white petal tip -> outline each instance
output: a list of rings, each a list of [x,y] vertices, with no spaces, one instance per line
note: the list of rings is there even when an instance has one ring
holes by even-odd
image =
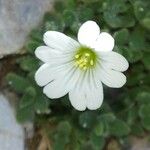
[[[86,107],[81,109],[82,108],[76,108],[78,107],[74,108],[76,107],[73,108],[76,109],[78,111],[85,111],[86,109]]]
[[[102,105],[103,99],[98,101],[100,102],[99,103],[95,103],[88,105],[87,106],[88,109],[91,110],[95,110],[99,109]]]
[[[36,72],[34,77],[35,81],[37,84],[38,85],[42,87],[43,86],[44,86],[42,82],[40,82],[38,75],[38,73]]]
[[[52,33],[56,32],[58,31],[46,31],[43,36],[44,37],[45,37]]]
[[[39,49],[40,51],[40,47],[37,47],[34,52],[35,56],[40,59],[39,56],[40,54]]]
[[[56,99],[56,98],[49,94],[45,89],[44,87],[43,89],[43,94],[45,94],[48,98],[52,99]]]
[[[120,88],[124,86],[126,84],[127,80],[126,76],[124,74],[124,78],[119,82],[121,83],[113,87],[114,88]]]
[[[108,33],[104,32],[102,32],[97,39],[95,43],[95,47],[94,45],[96,51],[109,52],[113,50],[115,43],[115,41],[113,37]]]
[[[92,47],[93,44],[97,38],[100,33],[100,29],[96,22],[90,20],[88,21],[87,21],[81,25],[80,29],[79,27],[78,36],[78,40],[81,44]]]
[[[127,60],[126,61],[125,67],[126,66],[124,69],[124,71],[128,70],[129,66],[129,64]]]

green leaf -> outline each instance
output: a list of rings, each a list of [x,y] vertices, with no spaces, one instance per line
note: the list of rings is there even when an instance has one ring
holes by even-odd
[[[107,24],[113,28],[124,27],[131,27],[135,25],[135,22],[134,17],[131,12],[132,12],[132,9],[128,6],[130,5],[125,4],[125,1],[121,0],[106,0],[103,4],[104,14],[104,18]]]
[[[139,104],[149,104],[150,102],[150,92],[145,90],[146,91],[141,91],[137,94],[136,99],[137,100]]]
[[[143,58],[143,54],[142,51],[140,51],[136,50],[128,48],[123,50],[123,54],[130,63],[134,63],[137,62]]]
[[[112,113],[103,113],[105,114],[100,114],[97,118],[98,124],[95,126],[94,131],[97,136],[102,136],[102,135],[106,137],[109,135],[109,124],[115,120],[116,118],[114,114]]]
[[[96,121],[95,114],[90,111],[85,111],[87,112],[83,112],[79,117],[79,123],[81,126],[82,127],[86,129],[88,129],[92,127],[94,126],[92,125],[94,125]]]
[[[61,12],[65,9],[65,5],[64,1],[60,0],[57,0],[56,2],[55,0],[54,7],[57,12]],[[48,12],[46,15],[49,14]],[[48,20],[48,19],[47,18],[47,20]]]
[[[80,23],[77,21],[75,21],[75,23],[74,21],[70,27],[70,29],[71,29],[73,33],[77,33],[80,27]],[[75,36],[74,39],[76,38]]]
[[[94,135],[93,133],[90,138],[91,143],[93,148],[93,150],[102,150],[104,148],[105,144],[105,139],[103,137]]]
[[[137,107],[132,107],[127,113],[127,123],[130,125],[132,125],[135,121],[137,119],[138,115],[137,110],[138,112]],[[131,105],[131,102],[128,104]]]
[[[9,73],[8,75],[7,73],[6,79],[8,83],[16,92],[20,93],[24,93],[25,89],[30,86],[30,84],[28,80],[23,77],[18,75],[14,73]]]
[[[145,39],[145,31],[139,26],[137,26],[131,34],[129,38],[129,43],[130,49],[134,50],[138,52],[139,51],[145,50],[147,48],[146,45],[147,45]]]
[[[147,117],[142,118],[142,121],[141,119],[143,127],[148,130],[150,130],[150,117],[149,116]]]
[[[35,101],[36,93],[35,89],[32,87],[28,87],[24,92],[23,97],[21,99],[19,106],[21,108],[27,107],[31,105],[33,105],[34,101]]]
[[[65,4],[65,7],[70,9],[73,10],[77,7],[77,3],[76,0],[68,0],[70,1],[66,1],[62,2]]]
[[[145,129],[150,130],[150,104],[143,104],[145,105],[141,105],[139,112],[139,116],[140,114],[142,124]]]
[[[118,137],[124,136],[129,134],[130,133],[130,129],[128,125],[123,121],[118,119],[115,120],[111,123],[109,125],[109,130],[110,134]]]
[[[142,61],[144,65],[147,70],[150,70],[150,53],[146,53],[145,51]]]
[[[102,136],[104,132],[104,124],[101,120],[101,122],[98,122],[94,128],[94,131],[95,135],[100,136]]]
[[[37,70],[39,66],[39,61],[34,57],[30,56],[26,56],[20,59],[18,59],[18,63],[19,63],[21,68],[25,71],[33,71]]]
[[[105,11],[109,9],[112,9],[109,11],[112,11],[114,13],[122,12],[122,13],[127,11],[128,9],[128,5],[125,5],[125,1],[121,0],[115,0],[117,1],[113,0],[107,0],[103,2],[103,11]]]
[[[149,117],[150,119],[150,104],[143,104],[145,105],[141,105],[139,112],[140,117],[142,118]]]
[[[98,119],[99,123],[101,121],[111,122],[115,120],[116,118],[114,114],[110,112],[111,113],[108,113],[100,114],[97,119]]]
[[[137,136],[145,135],[144,134],[144,129],[142,127],[141,123],[138,122],[136,123],[135,124],[131,126],[132,132],[131,130],[132,134],[133,134]]]
[[[34,88],[32,87],[28,87],[24,92],[24,94],[20,101],[17,111],[17,120],[22,123],[26,122],[27,121],[33,121],[34,117],[34,103],[36,95],[36,92]]]
[[[82,23],[88,20],[91,20],[92,19],[94,14],[92,9],[85,6],[80,6],[82,7],[79,7],[77,11],[78,17],[80,22],[82,22]]]
[[[42,92],[39,92],[35,98],[35,101],[34,106],[35,110],[41,113],[44,113],[49,111],[49,107],[50,101],[45,95],[44,96]]]
[[[42,32],[45,32],[49,30],[59,31],[63,31],[64,27],[65,27],[64,24],[62,17],[58,16],[60,15],[56,16],[58,15],[55,16],[49,13],[47,13],[46,15],[45,13],[44,20],[44,31]]]
[[[120,31],[115,32],[114,37],[117,45],[123,45],[127,43],[128,41],[129,35],[129,31],[128,30],[124,28],[125,29],[118,30]]]
[[[59,126],[58,124],[57,133],[55,135],[55,141],[53,149],[56,150],[65,150],[66,143],[67,144],[68,144],[70,140],[69,135],[70,137],[71,127],[69,123],[70,122],[64,121],[64,122],[60,122]]]
[[[146,76],[146,74],[142,73],[130,73],[130,78],[128,78],[128,80],[127,84],[130,86],[140,85],[141,81],[142,83],[143,81]]]
[[[140,21],[143,19],[149,10],[149,6],[148,8],[149,4],[149,1],[138,0],[133,3],[134,8],[134,12],[137,19]]]
[[[64,10],[63,15],[63,16],[65,23],[66,26],[70,26],[77,20],[76,17],[75,12],[70,10]]]
[[[22,123],[30,121],[33,121],[34,117],[34,110],[33,105],[29,105],[31,106],[21,108],[19,107],[18,106],[17,113],[17,120]]]
[[[144,27],[149,30],[150,30],[150,13],[148,13],[145,17],[141,22],[141,23],[143,26]]]
[[[41,45],[41,42],[35,41],[36,40],[31,40],[27,42],[25,46],[25,47],[27,51],[28,52],[32,54],[34,54],[36,48]]]

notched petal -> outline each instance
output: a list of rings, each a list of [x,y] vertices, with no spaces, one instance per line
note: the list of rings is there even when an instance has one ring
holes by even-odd
[[[114,38],[109,34],[105,32],[102,32],[98,37],[94,45],[94,49],[97,51],[108,52],[113,50],[115,41],[114,42]]]
[[[82,25],[79,29],[78,34],[78,41],[82,44],[87,46],[92,47],[97,38],[100,33],[100,29],[96,22],[92,21],[88,21],[83,24]]]

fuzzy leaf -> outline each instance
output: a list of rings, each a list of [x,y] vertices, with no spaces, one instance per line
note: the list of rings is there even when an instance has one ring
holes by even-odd
[[[145,104],[141,106],[139,112],[140,117],[142,118],[149,117],[150,119],[150,104]]]
[[[127,43],[128,42],[129,32],[127,29],[122,29],[120,30],[116,32],[115,31],[114,37],[117,45],[123,45]]]
[[[105,143],[105,139],[103,137],[99,136],[97,136],[93,134],[90,139],[93,149],[94,150],[102,150],[104,147]]]
[[[54,150],[65,150],[65,146],[69,141],[69,136],[71,131],[71,127],[69,123],[70,122],[63,121],[65,122],[62,122],[58,125],[57,132],[55,135],[55,137]]]
[[[9,73],[8,75],[7,73],[6,79],[8,83],[16,92],[20,93],[24,93],[24,90],[30,86],[30,85],[29,81],[25,78],[21,76],[14,73]]]
[[[111,124],[110,122],[109,129],[110,134],[118,137],[124,136],[129,134],[130,130],[129,126],[128,126],[124,121],[118,119],[114,120]]]
[[[28,71],[34,71],[38,69],[39,65],[39,61],[34,57],[28,56],[26,56],[18,60],[18,63],[20,63],[20,66],[23,70]]]
[[[87,112],[83,112],[79,117],[79,123],[81,126],[82,127],[86,129],[87,129],[91,128],[94,124],[96,120],[95,115],[95,114],[89,111],[85,111]]]
[[[19,107],[22,108],[29,107],[27,106],[33,105],[34,101],[35,101],[36,93],[35,89],[32,87],[28,87],[25,91],[21,100],[20,101]]]

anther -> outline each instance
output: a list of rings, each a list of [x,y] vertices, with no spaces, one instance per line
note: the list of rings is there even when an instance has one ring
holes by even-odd
[[[90,60],[90,65],[94,66],[92,65],[94,65],[94,61],[92,60]]]
[[[75,58],[79,58],[79,57],[78,53],[76,56],[75,54]]]
[[[86,70],[87,68],[88,67],[83,67],[83,70]]]
[[[85,53],[85,56],[89,57],[91,55],[89,53]]]
[[[84,68],[82,67],[85,65],[81,64],[79,66],[80,68]]]
[[[74,66],[78,67],[83,70],[87,70],[89,68],[94,66],[95,64],[96,55],[93,50],[87,47],[82,47],[78,49],[78,51],[75,56],[74,55],[76,65]]]

